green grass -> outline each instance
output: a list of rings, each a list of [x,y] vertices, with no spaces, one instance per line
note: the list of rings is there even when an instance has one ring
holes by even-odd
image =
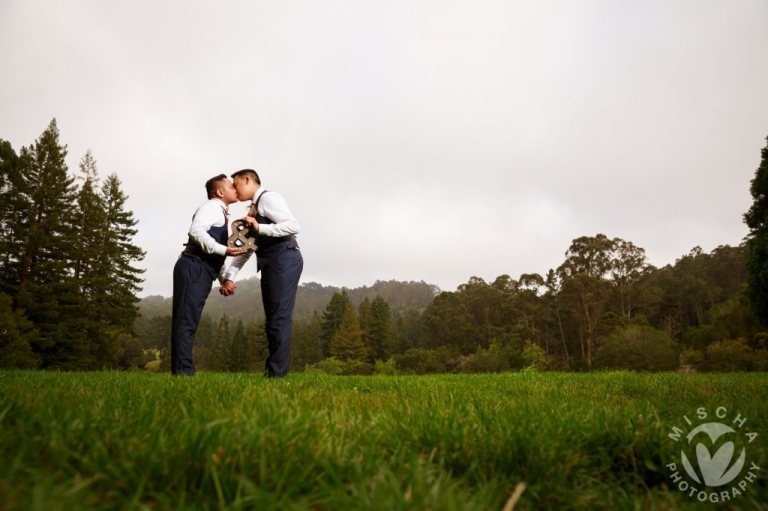
[[[316,374],[291,374],[287,379],[269,380],[256,375],[200,373],[194,378],[123,372],[71,373],[0,371],[0,510],[21,509],[330,509],[501,510],[520,481],[528,485],[515,509],[716,509],[715,504],[702,504],[672,486],[665,465],[678,459],[679,446],[667,437],[673,425],[684,426],[683,415],[693,418],[699,406],[712,413],[722,405],[733,418],[740,412],[759,436],[749,447],[749,459],[765,469],[744,494],[721,509],[768,509],[768,378],[763,374],[700,375],[608,373],[590,374],[526,373],[392,377],[335,377]]]

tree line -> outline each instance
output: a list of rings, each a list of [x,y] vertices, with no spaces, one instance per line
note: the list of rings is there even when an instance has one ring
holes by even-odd
[[[119,367],[138,340],[131,334],[138,310],[136,294],[140,289],[142,271],[134,266],[144,258],[144,252],[133,243],[137,222],[126,206],[127,199],[118,176],[112,173],[103,180],[99,178],[97,163],[90,150],[81,158],[77,175],[71,174],[65,161],[67,146],[61,143],[57,124],[54,118],[36,141],[17,153],[8,141],[0,140],[0,367],[11,367],[80,370]]]
[[[292,349],[292,371],[317,370],[338,374],[472,372],[495,372],[524,369],[582,371],[606,368],[618,368],[648,371],[675,370],[681,366],[701,371],[768,370],[767,333],[749,306],[747,287],[747,242],[736,247],[720,246],[708,253],[696,247],[673,263],[658,269],[648,263],[644,250],[625,240],[599,235],[574,239],[561,265],[544,275],[524,274],[516,279],[504,274],[489,282],[475,276],[452,292],[441,292],[433,286],[429,301],[394,306],[370,287],[334,290],[322,308],[295,322]],[[202,369],[262,371],[267,353],[262,318],[236,320],[224,313],[218,320],[205,314],[195,340],[195,359]],[[157,369],[167,363],[170,315],[158,315],[137,320],[137,334],[144,348],[158,354],[161,361],[152,364]],[[386,289],[399,289],[405,297],[407,287],[418,287],[424,283],[389,283]],[[240,287],[258,289],[257,278]],[[315,291],[330,292],[316,284],[310,285]]]
[[[649,264],[644,249],[627,240],[600,235],[576,237],[565,252],[563,263],[544,274],[502,275],[490,282],[474,276],[452,292],[421,282],[378,281],[372,286],[353,289],[327,287],[313,282],[299,286],[292,346],[292,371],[317,370],[337,374],[470,372],[495,372],[522,369],[584,371],[606,368],[658,371],[680,369],[705,371],[768,370],[768,240],[768,145],[750,189],[754,202],[744,218],[751,232],[740,246],[721,245],[707,254],[699,246],[661,269]],[[54,119],[36,142],[16,153],[8,142],[0,140],[0,344],[0,367],[83,369],[115,367],[163,370],[168,364],[170,336],[170,299],[152,296],[142,300],[142,315],[136,314],[141,271],[133,266],[145,253],[131,242],[137,227],[115,174],[101,181],[90,150],[80,161],[79,186],[64,164],[65,151]],[[210,299],[195,340],[195,359],[200,369],[227,371],[262,371],[267,351],[257,278],[241,283],[238,294],[229,301]]]

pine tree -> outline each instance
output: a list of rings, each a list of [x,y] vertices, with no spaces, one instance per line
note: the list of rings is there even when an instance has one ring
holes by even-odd
[[[81,329],[87,333],[90,355],[96,366],[107,367],[125,364],[125,357],[118,361],[122,350],[120,330],[128,329],[112,329],[104,317],[104,307],[103,298],[110,283],[99,270],[99,262],[104,245],[104,226],[106,222],[106,212],[103,198],[98,192],[99,179],[96,162],[89,149],[80,161],[80,178],[83,182],[76,196],[75,212],[77,239],[72,262],[74,283],[80,294],[80,304],[78,313]]]
[[[91,369],[97,366],[91,358],[87,335],[82,320],[82,304],[72,274],[73,249],[77,246],[77,232],[74,222],[75,187],[73,178],[68,175],[64,159],[67,153],[66,146],[60,144],[55,118],[31,147],[21,149],[19,160],[18,200],[24,203],[27,213],[13,224],[13,235],[19,245],[17,310],[22,310],[38,329],[39,334],[32,344],[33,350],[42,355],[43,367],[67,369]]]
[[[349,361],[347,360],[363,361],[367,360],[368,354],[367,348],[362,341],[362,334],[354,305],[349,301],[344,311],[339,327],[334,334],[331,340],[329,348],[332,356],[340,360]]]
[[[30,340],[35,334],[34,327],[19,311],[13,312],[12,307],[12,301],[10,297],[0,292],[0,368],[24,368],[33,369],[38,367],[40,363],[40,357],[32,352]]]
[[[319,362],[323,357],[320,344],[321,328],[321,320],[319,314],[315,311],[310,322],[306,325],[298,324],[294,326],[294,334],[292,344],[292,353],[291,362],[293,370],[303,370],[308,366]]]
[[[249,371],[260,372],[265,366],[265,362],[268,355],[268,343],[266,335],[265,320],[250,323],[247,330],[247,343],[246,364]]]
[[[96,162],[89,149],[80,161],[80,172],[83,183],[77,194],[76,210],[78,234],[77,248],[74,261],[74,278],[84,295],[90,296],[94,294],[94,283],[92,277],[92,267],[99,257],[104,239],[104,226],[106,222],[106,211],[103,198],[98,192],[99,179]]]
[[[229,371],[230,355],[232,351],[232,345],[229,327],[229,318],[225,313],[219,321],[217,331],[216,340],[209,352],[209,366],[211,370],[218,371]]]
[[[371,343],[370,334],[372,319],[371,303],[367,296],[366,296],[360,304],[358,308],[358,319],[361,331],[361,339],[371,358],[376,354]],[[373,358],[365,361],[369,362],[373,362]]]
[[[138,221],[134,219],[132,212],[127,210],[125,204],[128,198],[121,190],[121,182],[115,173],[107,177],[102,186],[101,193],[106,212],[106,217],[102,233],[103,245],[101,255],[94,271],[99,284],[98,298],[102,305],[102,318],[109,324],[122,329],[131,329],[138,313],[137,305],[139,298],[135,295],[140,289],[139,284],[144,281],[139,276],[145,271],[132,266],[143,259],[146,253],[133,243],[133,238],[136,234]]]
[[[762,150],[762,160],[751,183],[750,190],[753,199],[753,203],[749,210],[744,216],[744,220],[750,230],[748,237],[749,258],[747,262],[748,278],[748,292],[751,308],[763,327],[768,327],[768,142]]]
[[[248,349],[248,341],[244,325],[241,318],[237,323],[233,337],[229,365],[231,371],[242,372],[248,371],[247,359]]]
[[[374,358],[384,361],[388,360],[390,356],[394,354],[391,348],[391,314],[389,304],[379,295],[377,295],[371,305],[370,343],[374,352]]]
[[[18,218],[26,212],[24,205],[19,199],[20,192],[18,188],[20,180],[19,167],[19,158],[9,142],[0,139],[0,291],[15,296],[18,289],[18,261],[20,260],[19,245],[14,235],[14,225]]]
[[[209,315],[205,314],[202,317],[195,335],[194,346],[202,348],[209,348],[214,344],[216,336],[216,325]]]
[[[330,356],[330,341],[341,324],[342,318],[347,307],[353,304],[344,289],[341,293],[336,292],[332,296],[322,316],[321,329],[321,346],[324,357]]]

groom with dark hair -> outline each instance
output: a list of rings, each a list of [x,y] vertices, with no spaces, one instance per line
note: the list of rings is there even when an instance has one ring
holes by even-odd
[[[269,355],[266,361],[266,377],[284,377],[288,372],[290,363],[292,320],[298,284],[303,268],[303,259],[295,236],[299,231],[299,225],[282,196],[277,193],[263,189],[258,175],[253,169],[243,169],[231,175],[239,201],[252,201],[250,212],[245,219],[257,236],[257,271],[261,271],[261,282],[262,300],[266,318],[266,331]],[[234,278],[250,256],[249,252],[235,258],[226,273],[220,292],[226,296],[234,292]]]
[[[223,266],[226,256],[235,256],[245,253],[244,249],[228,248],[228,206],[237,201],[237,195],[231,182],[226,175],[222,174],[208,180],[205,185],[208,201],[201,205],[194,214],[188,235],[189,239],[175,265],[173,275],[173,300],[171,346],[171,370],[173,375],[195,375],[195,370],[192,352],[194,338],[198,327],[205,302],[211,290],[213,281],[218,277],[220,282],[224,282],[224,270]]]

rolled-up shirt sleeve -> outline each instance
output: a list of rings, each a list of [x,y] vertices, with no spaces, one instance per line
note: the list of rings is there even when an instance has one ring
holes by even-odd
[[[219,279],[222,283],[226,280],[230,280],[234,281],[236,276],[248,260],[250,259],[252,252],[250,251],[240,255],[227,258],[227,262],[222,268]]]
[[[208,232],[213,226],[219,227],[225,224],[225,217],[222,203],[217,200],[213,199],[208,201],[199,207],[195,214],[188,234],[195,242],[199,244],[204,253],[209,254],[225,255],[227,247],[217,242]]]

